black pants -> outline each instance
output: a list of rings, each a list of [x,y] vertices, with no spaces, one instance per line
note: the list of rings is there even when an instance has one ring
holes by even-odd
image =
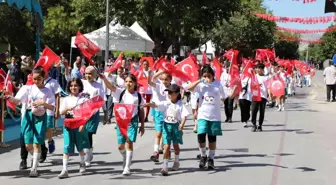
[[[330,95],[332,91],[332,100],[335,100],[336,92],[335,94],[336,86],[336,85],[327,85],[327,100],[330,101]]]
[[[185,92],[185,94],[183,95],[185,95],[187,100],[185,101],[190,102],[190,97],[191,93],[189,92]]]
[[[227,120],[232,119],[233,111],[234,98],[232,99],[228,98],[224,100],[225,109],[224,107],[226,118]]]
[[[249,101],[245,99],[239,99],[239,105],[241,112],[241,122],[245,123],[246,121],[247,123],[250,118],[250,113],[251,101]]]
[[[259,115],[259,126],[262,126],[264,119],[265,111],[267,100],[267,99],[262,98],[262,101],[258,102],[254,102],[253,100],[252,105],[252,109],[251,107],[252,115],[252,119],[251,121],[253,125],[256,125],[257,119],[256,121],[258,111],[260,112]]]

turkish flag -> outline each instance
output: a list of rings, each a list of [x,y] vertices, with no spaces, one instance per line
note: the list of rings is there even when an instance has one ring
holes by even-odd
[[[255,75],[253,67],[254,65],[252,61],[249,61],[245,66],[242,72],[242,79],[249,78],[253,78],[251,77]]]
[[[134,74],[136,76],[138,85],[139,85],[138,89],[139,93],[143,94],[144,93],[148,90],[149,85],[148,84],[148,78],[145,74],[143,70],[143,67],[137,71],[131,74]]]
[[[42,54],[37,62],[34,67],[35,68],[39,66],[42,66],[45,72],[48,73],[48,72],[51,67],[55,62],[59,62],[60,61],[60,57],[53,52],[50,48],[46,46]]]
[[[173,65],[164,58],[162,58],[155,64],[155,68],[164,70],[166,72],[173,76],[177,77],[178,78],[182,81],[185,82],[192,81],[190,76],[186,75],[185,73],[181,71],[176,69],[176,66]]]
[[[177,61],[173,58],[171,58],[171,61],[170,61],[172,65],[175,65]]]
[[[225,53],[224,54],[223,56],[230,61],[232,61],[234,57],[235,53],[235,50],[231,49]]]
[[[185,59],[179,63],[175,65],[176,70],[183,72],[186,75],[190,77],[191,81],[197,81],[198,79],[199,74],[198,69],[199,71],[199,66],[194,62],[193,58],[189,56],[189,57]]]
[[[213,65],[215,68],[215,76],[217,80],[221,80],[220,79],[223,69],[222,64],[220,64],[217,57],[215,57],[213,61]]]
[[[252,99],[254,102],[258,102],[262,101],[261,94],[261,89],[260,91],[261,84],[259,84],[258,79],[257,80],[256,76],[252,76],[251,81],[251,85]]]
[[[117,124],[121,134],[127,138],[128,138],[128,133],[127,135],[128,128],[131,122],[134,110],[136,106],[133,104],[114,104],[114,110]]]
[[[194,54],[190,52],[189,57],[193,60],[196,65],[197,65],[197,58]]]
[[[4,70],[2,69],[0,69],[0,89],[4,89],[5,79],[6,81],[6,76],[7,76]]]
[[[90,58],[95,55],[99,52],[101,51],[100,48],[78,31],[75,40],[75,44],[76,46],[86,58],[88,62],[92,65],[94,65],[94,61]]]
[[[211,63],[210,62],[206,54],[206,51],[204,51],[202,55],[202,61],[203,65],[207,64]]]
[[[120,54],[117,59],[110,68],[106,69],[105,72],[112,72],[116,70],[120,67],[122,66],[123,53],[120,53]]]
[[[285,95],[285,84],[281,77],[280,78],[280,73],[279,73],[275,75],[269,80],[268,84],[269,83],[270,90],[273,95],[273,96],[277,97]]]
[[[73,113],[73,118],[66,118],[64,121],[65,128],[66,127],[72,129],[78,128],[79,127],[85,124],[94,114],[98,112],[101,107],[102,107],[104,103],[104,99],[103,98],[99,96],[96,96],[76,106],[72,109]]]
[[[10,94],[12,96],[14,96],[13,87],[14,87],[11,80],[10,75],[10,71],[8,71],[5,81],[5,84],[4,82],[6,92]],[[6,102],[7,106],[13,110],[15,113],[16,111],[16,105],[12,102],[8,100]]]
[[[153,57],[141,57],[139,64],[140,63],[141,66],[143,62],[146,61],[149,63],[149,67],[152,68],[154,65],[154,61]]]

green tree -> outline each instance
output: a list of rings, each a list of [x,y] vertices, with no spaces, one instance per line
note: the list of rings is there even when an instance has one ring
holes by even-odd
[[[155,43],[154,53],[159,55],[167,51],[168,47],[172,44],[174,52],[179,51],[179,45],[183,44],[190,45],[186,42],[192,41],[191,36],[197,31],[205,33],[213,28],[217,20],[224,19],[228,19],[232,14],[236,10],[239,8],[240,1],[234,1],[212,0],[206,1],[182,0],[116,0],[112,2],[113,8],[113,14],[125,25],[131,25],[134,21],[138,21]]]
[[[262,5],[262,0],[253,0],[249,1],[245,0],[241,0],[241,7],[229,20],[221,19],[221,21],[218,21],[216,27],[212,30],[213,34],[211,38],[216,45],[223,50],[227,50],[233,48],[241,51],[244,56],[254,56],[255,49],[262,48],[270,48],[274,42],[274,33],[276,26],[275,22],[268,21],[258,18],[251,13],[257,11],[261,12],[265,12],[267,10]]]

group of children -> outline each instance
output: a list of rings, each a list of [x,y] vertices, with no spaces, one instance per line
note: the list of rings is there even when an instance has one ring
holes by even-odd
[[[284,109],[285,97],[273,97],[269,90],[268,79],[277,72],[277,66],[272,66],[272,73],[264,75],[265,65],[260,63],[255,65],[256,79],[260,89],[261,101],[254,101],[251,89],[252,83],[250,77],[241,78],[242,90],[237,96],[232,95],[234,91],[231,86],[222,87],[224,83],[216,80],[212,64],[203,65],[200,71],[200,77],[198,81],[183,83],[181,87],[174,83],[174,77],[165,71],[161,70],[154,72],[148,67],[148,61],[143,61],[144,67],[143,71],[148,80],[149,89],[144,92],[139,87],[136,76],[132,74],[122,75],[112,78],[111,73],[99,74],[94,66],[88,66],[85,70],[85,79],[71,78],[68,72],[67,76],[69,96],[65,97],[61,104],[59,100],[58,91],[53,89],[58,86],[48,85],[48,83],[58,83],[49,80],[42,67],[36,67],[33,71],[33,85],[24,85],[14,97],[10,96],[6,97],[16,104],[24,104],[21,130],[23,149],[33,156],[33,162],[29,177],[38,177],[38,162],[41,162],[41,153],[45,149],[44,142],[49,123],[55,118],[51,117],[55,112],[55,116],[71,117],[73,109],[78,105],[93,97],[100,96],[106,101],[106,90],[112,98],[114,103],[136,105],[127,132],[127,139],[121,132],[117,124],[116,129],[118,144],[118,149],[123,159],[123,175],[130,175],[134,144],[137,139],[137,134],[143,135],[145,131],[144,123],[148,121],[149,107],[151,107],[155,130],[154,153],[150,159],[158,163],[161,143],[163,144],[163,166],[161,172],[163,176],[168,175],[168,161],[171,156],[171,144],[175,155],[172,170],[178,170],[180,165],[179,160],[180,150],[179,145],[183,143],[183,130],[187,117],[193,115],[194,121],[194,131],[197,135],[200,154],[199,168],[215,169],[214,161],[217,137],[222,135],[221,122],[221,107],[223,102],[229,108],[225,112],[227,117],[226,122],[232,122],[233,106],[234,99],[238,99],[241,112],[241,121],[246,128],[251,115],[252,131],[262,131],[262,125],[264,120],[266,104],[269,100],[276,101],[280,111]],[[79,173],[84,173],[93,159],[93,137],[97,132],[99,121],[99,111],[90,118],[86,124],[75,129],[63,127],[64,143],[63,168],[58,178],[68,178],[68,162],[70,154],[74,153],[75,145],[80,157]],[[187,109],[182,100],[184,94],[190,94],[189,104],[192,108],[192,114]],[[206,137],[208,141],[208,155],[206,151]],[[50,145],[54,143],[47,134]],[[122,67],[117,70],[122,74]],[[257,125],[257,115],[259,111],[259,117]],[[225,69],[223,73],[229,74]],[[279,73],[284,73],[281,68]],[[22,161],[27,163],[26,158]],[[25,163],[23,169],[27,168]],[[101,82],[97,82],[98,77]]]

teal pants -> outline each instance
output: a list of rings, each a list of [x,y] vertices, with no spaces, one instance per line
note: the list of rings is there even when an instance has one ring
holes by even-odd
[[[155,123],[155,131],[158,132],[162,132],[164,120],[163,116],[164,116],[162,112],[156,110],[155,113],[154,119]]]
[[[163,144],[168,145],[172,144],[170,143],[177,144],[183,144],[182,133],[178,128],[179,128],[179,123],[174,124],[170,123],[163,122],[162,136],[163,140]]]
[[[207,134],[211,136],[222,136],[221,122],[219,121],[209,121],[207,120],[201,119],[197,121],[197,134]]]
[[[97,113],[92,116],[86,124],[86,128],[85,128],[87,131],[88,132],[96,134],[98,127],[100,119],[99,110]]]
[[[24,135],[24,143],[27,144],[44,144],[45,142],[45,138],[47,126],[46,127],[47,121],[47,115],[45,114],[42,116],[36,116],[32,114],[31,110],[26,110],[24,114],[24,116],[22,116],[21,125],[21,133],[23,137]]]
[[[138,131],[138,127],[139,119],[138,115],[137,115],[133,117],[130,124],[129,125],[127,132],[128,137],[129,141],[133,142],[134,144],[136,141]],[[119,129],[118,124],[116,127],[117,134],[118,144],[125,144],[127,139],[126,137],[122,135]]]
[[[54,116],[48,116],[47,114],[47,128],[49,129],[53,129],[54,127]]]
[[[85,148],[90,148],[89,139],[88,140],[88,135],[85,129],[84,130],[83,132],[79,132],[79,130],[78,128],[74,129],[70,129],[65,127],[63,127],[64,146],[64,153],[67,154],[73,154],[74,152],[74,147],[76,146],[78,152],[80,152]]]

